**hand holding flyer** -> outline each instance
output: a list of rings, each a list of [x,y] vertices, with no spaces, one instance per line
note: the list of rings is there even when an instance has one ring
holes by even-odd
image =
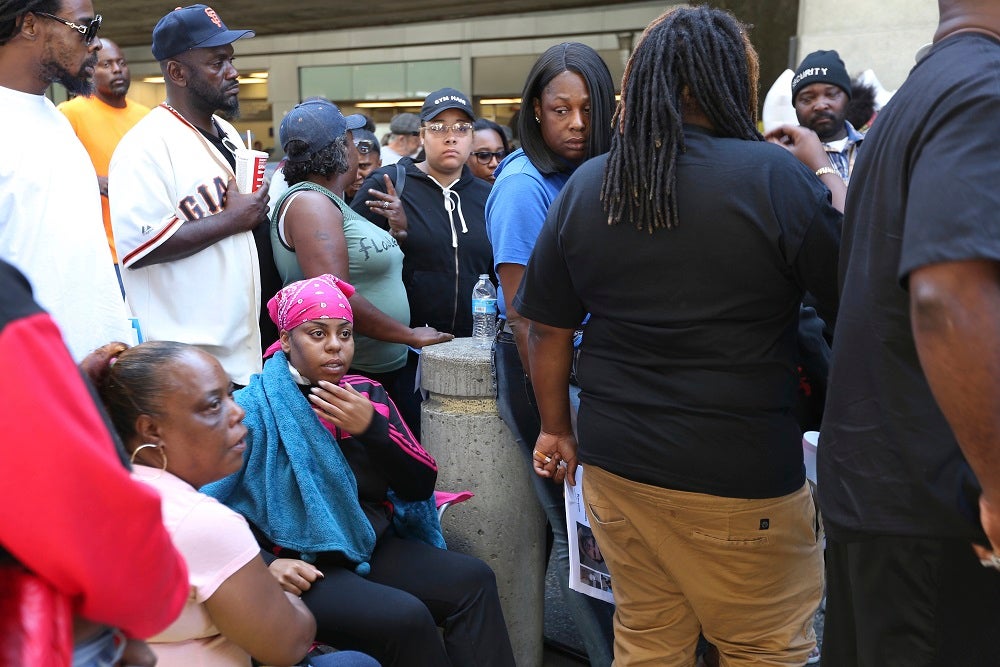
[[[610,574],[598,544],[591,530],[583,497],[583,466],[576,466],[575,486],[570,486],[567,480],[564,484],[564,493],[566,510],[569,553],[569,585],[572,589],[598,599],[614,603]]]

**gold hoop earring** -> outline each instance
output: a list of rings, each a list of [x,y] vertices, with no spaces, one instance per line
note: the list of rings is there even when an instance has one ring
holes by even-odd
[[[145,448],[161,449],[161,455],[163,460],[161,470],[153,477],[148,478],[137,476],[134,477],[141,481],[153,481],[160,478],[166,470],[167,464],[167,458],[165,448],[160,445],[149,443],[144,443],[135,449],[131,455],[130,462],[134,465],[136,464],[135,460],[138,452]]]

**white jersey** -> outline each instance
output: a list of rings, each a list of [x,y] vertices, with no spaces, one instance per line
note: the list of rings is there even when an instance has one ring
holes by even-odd
[[[0,139],[4,154],[0,162],[0,256],[23,272],[33,287],[34,298],[55,320],[74,359],[80,362],[91,350],[115,340],[130,341],[128,317],[117,281],[103,225],[97,177],[89,157],[65,116],[45,97],[0,87],[0,108],[2,112]]]
[[[184,224],[193,224],[222,210],[229,178],[234,174],[227,160],[198,130],[168,105],[159,105],[125,135],[114,152],[109,171],[109,196],[114,236],[129,304],[147,340],[171,340],[194,344],[217,357],[234,382],[245,385],[262,368],[258,318],[260,313],[260,271],[253,235],[248,231],[229,236],[186,258],[137,268],[133,265],[167,240]],[[244,146],[236,129],[220,118],[213,118],[236,146]]]

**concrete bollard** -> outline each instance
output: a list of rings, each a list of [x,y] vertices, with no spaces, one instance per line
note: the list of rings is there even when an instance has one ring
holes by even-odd
[[[495,572],[502,605],[518,667],[540,667],[543,658],[545,518],[531,485],[530,474],[517,445],[497,411],[490,349],[479,348],[471,338],[459,338],[447,343],[425,347],[422,351],[421,386],[430,393],[421,410],[422,445],[436,458],[439,470],[437,488],[446,491],[472,490],[476,497],[448,509],[442,527],[450,549],[483,559]]]

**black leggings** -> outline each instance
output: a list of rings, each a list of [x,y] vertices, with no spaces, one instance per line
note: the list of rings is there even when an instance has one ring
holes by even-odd
[[[317,640],[339,648],[358,650],[373,656],[384,666],[441,667],[488,666],[513,667],[515,662],[498,596],[494,572],[484,563],[472,557],[386,534],[378,542],[371,558],[371,573],[365,578],[345,568],[317,566],[325,574],[301,598],[317,619]]]

